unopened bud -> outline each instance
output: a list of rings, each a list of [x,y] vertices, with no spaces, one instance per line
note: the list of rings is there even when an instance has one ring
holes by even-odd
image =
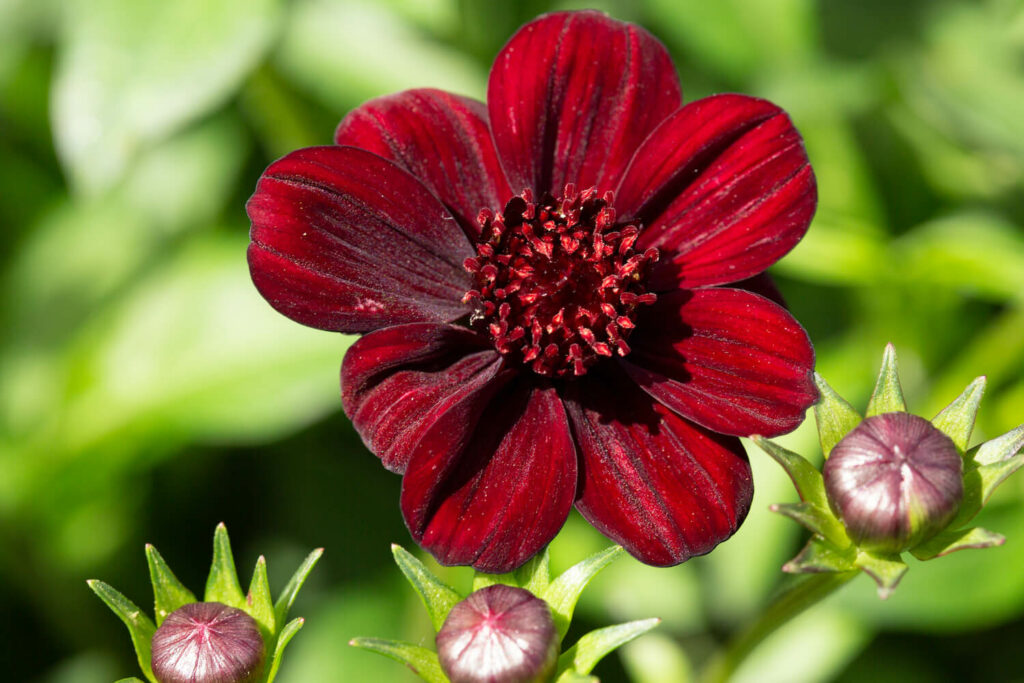
[[[255,620],[244,611],[216,602],[189,603],[171,613],[156,631],[152,641],[152,670],[159,683],[255,683],[262,673],[265,651],[264,643]]]
[[[542,683],[551,677],[557,664],[559,640],[550,609],[546,603],[525,589],[496,584],[474,592],[453,607],[436,638],[439,659],[443,670],[453,683]]]
[[[851,539],[861,547],[878,552],[898,553],[914,546],[946,527],[957,513],[963,494],[963,463],[955,445],[949,437],[923,418],[903,412],[894,412],[869,417],[852,430],[834,447],[823,469],[825,488],[831,505],[844,524]]]

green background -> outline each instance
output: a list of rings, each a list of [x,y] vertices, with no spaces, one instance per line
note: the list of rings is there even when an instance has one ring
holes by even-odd
[[[4,680],[98,683],[137,673],[126,631],[84,584],[101,577],[141,605],[150,604],[143,543],[155,543],[187,586],[202,587],[215,523],[227,522],[243,576],[264,553],[277,590],[310,548],[328,548],[293,612],[308,619],[286,656],[279,681],[404,681],[411,677],[400,665],[345,645],[356,634],[430,643],[429,621],[390,561],[390,541],[413,548],[397,507],[400,480],[365,450],[340,410],[336,375],[349,338],[304,328],[273,312],[251,286],[244,257],[248,225],[242,206],[269,161],[297,147],[328,143],[340,116],[370,97],[412,87],[436,86],[482,98],[490,59],[520,23],[561,4],[478,0],[0,0],[0,643]],[[805,241],[771,271],[817,347],[819,371],[853,404],[863,408],[886,341],[896,343],[910,409],[930,417],[979,373],[990,380],[975,439],[998,435],[1024,420],[1024,9],[1018,0],[857,0],[609,0],[598,7],[651,29],[673,52],[688,100],[725,90],[769,98],[787,110],[804,136],[819,184],[819,210]],[[1024,476],[1006,483],[978,522],[1009,537],[1004,548],[963,553],[912,568],[894,597],[881,604],[864,576],[768,641],[738,681],[865,681],[1024,680]],[[724,636],[755,612],[781,581],[780,565],[797,551],[804,532],[765,508],[796,497],[777,465],[751,448],[757,486],[753,512],[739,534],[710,556],[661,571],[621,559],[586,592],[573,633],[614,621],[660,615],[663,626],[597,668],[604,681],[681,682]],[[607,543],[574,514],[552,549],[554,569],[561,570]],[[811,424],[782,440],[808,455],[818,452]],[[448,579],[464,587],[468,574],[455,569]]]

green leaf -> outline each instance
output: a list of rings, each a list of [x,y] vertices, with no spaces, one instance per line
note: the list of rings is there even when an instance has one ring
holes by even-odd
[[[246,603],[239,582],[226,527],[223,522],[216,527],[213,546],[213,557],[204,595],[204,600],[208,602],[215,601],[240,609],[245,609]]]
[[[123,176],[139,152],[228,100],[250,70],[260,62],[280,23],[278,0],[255,0],[245,3],[244,12],[235,0],[176,0],[172,2],[109,0],[79,0],[62,4],[64,33],[54,79],[51,110],[57,153],[75,185],[92,193],[111,187]]]
[[[246,610],[258,624],[265,639],[269,642],[277,632],[276,617],[270,590],[265,557],[261,555],[257,560],[246,598],[247,606]]]
[[[843,526],[828,509],[823,509],[810,503],[803,502],[794,504],[775,504],[770,506],[770,510],[788,517],[801,524],[814,533],[824,538],[837,547],[844,548],[850,546],[851,542]]]
[[[423,647],[403,642],[373,638],[361,638],[353,638],[349,643],[352,646],[378,653],[405,664],[415,673],[430,683],[449,683],[441,669],[436,653]]]
[[[554,579],[543,593],[539,595],[550,607],[560,639],[564,638],[570,624],[575,607],[580,595],[587,584],[603,569],[623,552],[623,547],[615,545],[595,554],[573,566]]]
[[[893,346],[890,342],[885,348],[882,364],[874,390],[867,407],[866,416],[869,417],[888,412],[906,412],[906,405],[899,379],[896,353]]]
[[[289,642],[294,636],[304,625],[304,619],[300,618],[296,618],[285,625],[277,639],[276,645],[267,670],[266,679],[265,683],[272,683],[277,674],[284,651]]]
[[[119,592],[104,582],[97,580],[91,580],[86,583],[114,613],[122,620],[129,630],[138,659],[140,667],[149,681],[155,681],[151,667],[152,652],[151,642],[157,626],[133,603]]]
[[[579,674],[589,674],[600,660],[610,652],[657,626],[661,620],[656,618],[651,618],[602,628],[587,633],[559,658],[558,670],[564,672],[570,671]],[[560,683],[566,680],[559,676],[556,680]]]
[[[840,549],[820,537],[814,536],[808,542],[798,555],[782,566],[782,570],[787,573],[795,573],[847,572],[855,568],[856,554],[852,548]]]
[[[828,504],[821,473],[803,457],[759,435],[753,435],[751,440],[781,465],[794,484],[801,499],[822,509],[828,509]]]
[[[861,415],[826,382],[818,373],[814,373],[814,379],[820,394],[820,398],[813,408],[823,455],[826,459],[835,445],[848,433],[859,424],[862,419]]]
[[[178,580],[157,550],[153,545],[147,544],[145,548],[154,595],[156,624],[158,627],[167,616],[185,604],[196,602],[195,596]]]
[[[275,604],[275,621],[279,624],[285,621],[296,596],[313,568],[324,552],[324,548],[317,548],[310,553],[289,580]]]
[[[951,438],[961,453],[966,451],[972,434],[980,402],[984,393],[986,381],[985,377],[978,377],[966,388],[962,394],[932,419],[932,424]]]
[[[856,557],[856,565],[862,569],[875,580],[878,587],[878,597],[883,600],[888,598],[896,587],[908,569],[907,565],[896,555],[882,555],[861,551]]]
[[[392,544],[392,552],[396,563],[405,577],[417,593],[428,612],[435,632],[439,631],[452,607],[463,598],[457,592],[439,579],[432,573],[413,555],[397,544]]]
[[[919,560],[924,561],[947,555],[958,550],[971,549],[978,549],[1004,545],[1006,538],[1000,534],[978,527],[953,531],[944,531],[914,547],[909,551]]]
[[[550,556],[547,545],[543,550],[514,572],[514,576],[518,586],[527,590],[536,595],[542,595],[550,583]]]

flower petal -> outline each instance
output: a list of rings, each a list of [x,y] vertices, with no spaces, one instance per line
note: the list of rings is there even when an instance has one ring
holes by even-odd
[[[414,323],[376,330],[360,338],[345,355],[341,373],[342,398],[345,411],[369,450],[379,457],[386,468],[394,472],[404,473],[412,450],[426,430],[444,414],[454,410],[470,410],[473,403],[486,403],[503,382],[498,376],[503,366],[499,355],[479,336],[467,329],[432,323]]]
[[[623,368],[649,394],[674,411],[715,432],[741,436],[756,434],[775,436],[795,429],[804,419],[806,409],[818,398],[813,379],[814,351],[806,332],[784,308],[752,292],[724,288],[664,293],[637,323],[637,330],[630,340],[633,352],[620,362]]]
[[[697,555],[706,554],[736,531],[749,510],[754,487],[749,465],[739,439],[712,433],[689,422],[648,397],[613,364],[588,375],[571,388],[566,405],[581,454],[580,492],[575,506],[588,521],[643,562],[658,566],[671,566]]]
[[[705,98],[681,108],[653,132],[638,150],[616,193],[616,206],[623,222],[638,220],[646,227],[639,241],[641,248],[658,247],[663,255],[651,279],[656,289],[688,288],[734,282],[757,275],[788,252],[804,236],[816,208],[816,183],[800,137],[786,113],[767,101],[740,95],[728,94]]]
[[[420,182],[394,164],[362,149],[330,146],[301,149],[278,160],[265,171],[246,207],[252,223],[249,263],[254,285],[275,309],[301,323],[322,329],[346,332],[361,332],[407,322],[456,320],[469,310],[460,302],[471,283],[461,264],[472,252],[470,244],[451,214]]]
[[[558,196],[566,183],[575,183],[579,190],[594,186],[609,191],[643,139],[681,104],[681,94],[674,67],[664,46],[644,29],[612,19],[597,11],[551,13],[527,24],[512,37],[495,59],[488,84],[488,105],[495,142],[513,192],[529,188],[540,195],[549,191]]]
[[[534,387],[523,381],[494,398],[479,421],[470,439],[462,444],[450,433],[462,431],[440,422],[431,427],[414,451],[402,485],[402,511],[415,540],[445,565],[470,565],[486,573],[504,573],[519,567],[552,539],[563,524],[573,503],[576,485],[576,454],[563,405],[551,387]]]
[[[335,135],[336,144],[359,147],[391,160],[424,183],[454,214],[472,240],[480,234],[476,216],[482,208],[500,212],[511,195],[491,137],[486,106],[475,100],[434,89],[416,89],[374,99],[355,109],[341,121]]]

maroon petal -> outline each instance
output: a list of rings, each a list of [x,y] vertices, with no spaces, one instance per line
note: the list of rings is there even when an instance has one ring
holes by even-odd
[[[499,53],[492,68],[488,88],[488,105],[494,138],[513,192],[528,188],[539,194],[549,191],[558,196],[566,183],[574,183],[580,190],[594,186],[609,191],[643,139],[681,104],[681,94],[674,67],[664,46],[642,28],[614,20],[596,11],[554,13],[542,17],[522,27]]]
[[[523,382],[493,398],[468,441],[463,443],[460,426],[439,421],[427,432],[416,447],[403,480],[401,506],[408,526],[415,540],[445,565],[471,565],[481,572],[505,573],[518,567],[544,547],[561,528],[572,505],[576,486],[576,453],[563,406],[553,388],[532,387]]]
[[[662,258],[651,280],[658,289],[686,288],[734,282],[757,275],[788,252],[804,236],[816,207],[816,184],[800,137],[786,113],[767,101],[729,93],[700,100],[681,108],[653,132],[637,152],[616,193],[616,206],[625,222],[636,220],[647,226],[638,243],[644,248],[655,246],[662,250]]]
[[[803,421],[806,409],[818,398],[813,379],[814,351],[806,332],[784,308],[756,294],[736,289],[717,288],[664,294],[644,313],[630,342],[633,352],[620,362],[625,370],[645,391],[672,410],[715,432],[742,436],[754,434],[773,436],[791,431]]]
[[[460,302],[471,283],[461,264],[472,252],[470,244],[451,214],[426,187],[396,165],[362,149],[332,146],[301,149],[278,160],[265,171],[246,207],[253,227],[248,255],[254,285],[275,309],[301,323],[319,328],[344,332],[362,332],[400,323],[427,321],[438,322],[456,320],[469,310]]]
[[[407,91],[372,100],[354,110],[342,120],[335,134],[336,144],[359,147],[391,160],[420,180],[451,210],[471,238],[475,239],[479,232],[477,216],[481,208],[499,212],[511,195],[491,137],[485,105],[472,99],[433,89],[420,89]]]
[[[394,472],[404,472],[413,449],[427,428],[436,422],[440,416],[453,410],[471,410],[474,403],[485,403],[503,382],[496,379],[502,367],[500,356],[481,337],[464,328],[430,323],[416,323],[377,330],[360,338],[345,355],[341,373],[342,398],[345,411],[368,448],[381,459],[384,466]]]
[[[625,547],[633,555],[647,564],[667,567],[708,552],[735,532],[748,512],[754,488],[748,462],[738,438],[712,433],[687,421],[651,399],[612,365],[599,373],[592,372],[574,386],[566,405],[581,454],[580,492],[575,506],[597,529]]]

